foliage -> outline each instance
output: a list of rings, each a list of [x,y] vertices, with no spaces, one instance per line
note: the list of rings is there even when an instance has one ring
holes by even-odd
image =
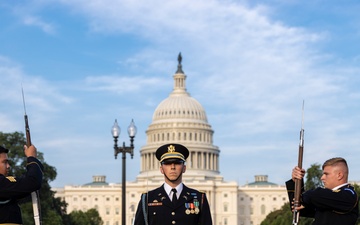
[[[311,167],[307,169],[306,174],[305,190],[309,190],[314,189],[323,185],[321,180],[322,172],[321,165],[316,163],[309,166]]]
[[[101,225],[102,223],[101,219],[98,213],[95,209],[87,211],[86,214],[89,218],[84,219],[85,223],[79,219],[75,222],[71,222],[72,216],[67,215],[66,211],[67,203],[59,198],[55,198],[55,192],[51,190],[49,183],[55,179],[57,174],[55,167],[51,166],[45,162],[43,153],[38,151],[38,158],[44,166],[42,186],[39,193],[41,204],[41,217],[43,224],[50,225],[59,225],[63,224],[70,225],[77,225],[88,224]],[[8,154],[10,161],[11,168],[9,172],[12,176],[19,177],[26,172],[26,158],[23,151],[23,147],[26,142],[25,136],[22,132],[6,133],[0,132],[0,144],[3,145],[10,150]],[[34,225],[33,211],[32,207],[31,198],[30,196],[21,200],[19,203],[22,213],[23,223],[29,225]],[[91,222],[88,221],[90,218]]]
[[[70,213],[70,218],[72,222],[71,225],[102,225],[103,223],[101,219],[97,210],[95,209],[91,209],[85,212],[81,211],[74,211]]]
[[[262,221],[261,225],[287,225],[292,224],[293,216],[293,215],[290,209],[290,203],[285,203],[282,207],[281,209],[274,211],[267,215],[267,217]],[[304,225],[311,225],[314,219],[310,218],[301,217],[300,220],[299,224]]]
[[[292,214],[290,209],[290,205],[289,203],[285,203],[282,207],[281,209],[274,211],[267,215],[263,222],[262,220],[262,222],[261,225],[287,225],[291,224],[292,220]]]

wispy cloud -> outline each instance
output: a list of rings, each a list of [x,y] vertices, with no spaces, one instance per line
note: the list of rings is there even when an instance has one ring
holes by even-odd
[[[46,77],[50,72],[35,76],[30,74],[23,68],[5,57],[1,60],[0,73],[10,75],[3,87],[9,89],[7,84],[15,85],[25,79],[29,84],[25,91],[29,94],[29,102],[48,112],[54,112],[56,132],[55,140],[48,142],[49,147],[61,148],[56,145],[73,145],[77,155],[83,150],[84,136],[89,139],[95,138],[107,148],[112,149],[100,140],[108,138],[108,119],[112,121],[115,113],[123,118],[138,116],[140,134],[138,141],[145,145],[145,132],[151,121],[151,116],[156,106],[171,92],[173,85],[172,75],[176,70],[178,53],[183,52],[183,69],[187,76],[187,89],[206,109],[210,123],[215,131],[213,143],[221,148],[221,160],[235,160],[238,171],[259,171],[257,163],[245,164],[254,161],[261,163],[266,172],[273,172],[281,182],[289,173],[283,169],[291,162],[295,163],[298,133],[300,126],[302,101],[305,100],[306,160],[320,163],[326,158],[336,154],[351,155],[350,163],[360,160],[357,151],[359,132],[357,128],[359,119],[359,73],[358,58],[350,56],[348,61],[339,56],[337,52],[324,51],[338,35],[325,28],[317,29],[303,25],[293,25],[286,20],[287,13],[280,13],[284,8],[276,8],[278,3],[283,7],[295,7],[300,1],[275,1],[271,4],[261,2],[202,0],[163,1],[99,0],[88,1],[80,0],[53,1],[64,9],[62,16],[84,21],[84,27],[90,30],[78,30],[84,37],[109,42],[120,36],[125,43],[120,49],[114,48],[112,52],[120,53],[112,59],[116,71],[108,68],[97,68],[100,72],[77,75],[67,79]],[[24,23],[41,28],[46,34],[57,32],[49,17],[39,11],[30,13]],[[234,177],[232,168],[228,167],[229,163],[222,161],[221,171],[226,177]],[[101,144],[87,147],[89,152],[95,152],[101,148]],[[82,43],[78,42],[72,46],[65,45],[60,47],[76,50]],[[81,60],[67,64],[78,64],[85,68],[90,65]],[[49,4],[44,1],[35,1],[43,5],[44,11]],[[267,160],[265,155],[272,155],[271,161]],[[88,51],[95,52],[96,48],[92,46]],[[88,124],[92,124],[91,129],[84,129]],[[4,113],[0,119],[8,119]],[[246,179],[251,179],[254,174],[250,174]],[[44,120],[49,121],[43,112]],[[64,56],[64,62],[69,60]],[[62,174],[59,179],[65,179]]]
[[[23,19],[23,23],[28,26],[32,26],[40,28],[42,31],[48,34],[54,34],[56,33],[56,29],[53,24],[48,23],[40,19],[39,17],[35,16],[25,16]]]

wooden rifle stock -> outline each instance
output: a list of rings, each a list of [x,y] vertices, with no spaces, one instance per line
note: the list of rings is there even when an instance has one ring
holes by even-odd
[[[37,191],[35,191],[31,193],[32,204],[33,208],[33,213],[34,217],[35,225],[42,225],[40,210],[40,203],[39,192]],[[29,147],[32,145],[31,140],[30,130],[28,122],[28,117],[26,113],[25,102],[24,97],[24,93],[22,89],[22,92],[24,107],[25,114],[24,115],[25,124],[26,142],[26,146]]]
[[[297,225],[299,221],[300,212],[296,208],[300,206],[301,206],[301,202],[302,184],[302,180],[296,179],[295,182],[295,189],[294,202],[293,221],[292,225]],[[302,114],[302,123],[300,133],[300,139],[298,157],[298,165],[297,165],[301,170],[302,168],[303,159],[304,141],[304,131],[303,127],[304,113],[304,103],[303,101]]]

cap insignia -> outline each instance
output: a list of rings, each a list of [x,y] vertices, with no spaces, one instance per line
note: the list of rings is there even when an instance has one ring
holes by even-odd
[[[175,146],[171,145],[169,146],[168,147],[168,152],[172,152],[170,153],[175,152]]]

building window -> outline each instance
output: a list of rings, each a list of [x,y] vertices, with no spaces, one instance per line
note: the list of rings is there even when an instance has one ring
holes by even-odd
[[[245,215],[245,207],[244,206],[240,206],[239,209],[239,214],[241,215]]]
[[[115,208],[115,214],[118,215],[119,215],[120,208],[119,210],[119,208]]]
[[[133,204],[131,204],[130,208],[131,212],[134,212],[135,210],[135,205]]]
[[[227,203],[225,204],[224,205],[224,212],[227,212],[228,211],[228,207]]]
[[[119,198],[117,197],[116,196],[115,201],[119,201]]]
[[[275,196],[273,199],[273,201],[276,201],[277,200]]]
[[[86,201],[88,199],[85,197],[84,196],[83,201]]]
[[[110,201],[110,198],[108,197],[107,196],[106,201]]]
[[[224,196],[225,198],[228,197],[227,193],[225,193]]]
[[[106,208],[106,215],[109,215],[110,213],[110,208]]]
[[[264,215],[265,215],[266,209],[265,205],[261,205],[261,214]]]

